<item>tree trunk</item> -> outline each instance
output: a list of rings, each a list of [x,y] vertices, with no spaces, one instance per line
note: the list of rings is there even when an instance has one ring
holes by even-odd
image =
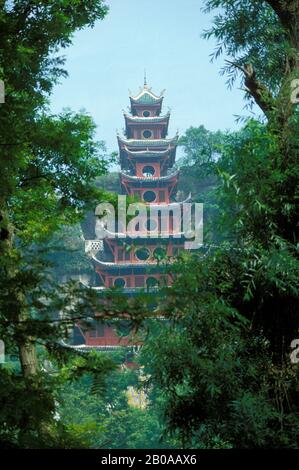
[[[298,52],[299,48],[299,0],[266,0],[267,2],[272,8],[280,19],[281,23],[288,33],[290,43]]]
[[[23,377],[28,378],[33,375],[35,375],[38,371],[38,363],[35,346],[33,340],[29,339],[27,340],[29,341],[18,344],[19,353],[19,357],[22,369]]]
[[[10,221],[9,214],[2,201],[0,209],[0,250],[4,268],[7,276],[12,282],[16,279],[18,272],[15,260],[15,253],[13,253],[14,227]],[[36,374],[39,371],[34,338],[32,337],[23,338],[21,334],[21,339],[17,340],[17,344],[19,352],[19,358],[23,375],[26,378]],[[22,287],[11,293],[14,298],[16,311],[18,312],[11,320],[15,325],[16,331],[20,326],[20,322],[25,322],[29,317],[26,305],[26,299]]]

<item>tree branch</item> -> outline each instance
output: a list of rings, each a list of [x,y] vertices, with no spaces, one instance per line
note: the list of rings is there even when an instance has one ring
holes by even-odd
[[[257,79],[256,74],[253,68],[252,64],[246,64],[243,66],[231,61],[226,60],[226,62],[242,71],[245,78],[244,83],[246,87],[246,91],[252,96],[256,103],[267,117],[274,108],[274,100],[272,95],[268,88],[261,82]]]

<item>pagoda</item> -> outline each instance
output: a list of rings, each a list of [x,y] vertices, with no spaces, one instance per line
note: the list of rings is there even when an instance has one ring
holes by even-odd
[[[139,236],[132,238],[128,232],[125,236],[121,233],[123,228],[117,227],[115,233],[106,233],[105,237],[86,240],[87,251],[93,260],[96,275],[94,288],[101,292],[109,288],[121,288],[126,295],[134,295],[142,290],[154,292],[155,288],[171,284],[171,279],[160,260],[166,257],[169,261],[177,256],[180,250],[184,249],[184,237],[181,233],[181,218],[174,216],[175,209],[181,206],[175,199],[179,175],[179,171],[173,168],[175,162],[178,134],[173,137],[168,137],[170,113],[162,114],[163,92],[157,96],[148,85],[145,78],[144,84],[137,95],[130,94],[130,105],[129,112],[124,112],[125,127],[123,135],[117,135],[119,151],[121,193],[141,202],[148,208],[155,209],[156,217],[144,220],[138,228]],[[74,333],[74,344],[84,344],[88,347],[95,347],[106,349],[127,346],[130,342],[129,337],[119,337],[113,327],[104,324],[98,325],[93,329],[84,330],[78,325]],[[169,219],[166,225],[168,236],[164,237],[165,226],[161,209],[166,209]]]

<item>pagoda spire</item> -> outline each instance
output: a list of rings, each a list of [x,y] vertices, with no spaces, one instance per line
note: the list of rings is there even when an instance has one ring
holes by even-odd
[[[146,69],[144,69],[144,88],[147,87],[147,80]]]

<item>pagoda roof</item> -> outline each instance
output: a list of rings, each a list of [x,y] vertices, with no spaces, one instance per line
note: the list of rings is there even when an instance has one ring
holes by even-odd
[[[149,86],[145,83],[142,89],[141,88],[138,94],[134,96],[130,93],[130,97],[131,103],[143,105],[144,104],[148,105],[161,103],[163,99],[163,91],[159,96],[155,94]]]
[[[175,201],[168,203],[158,203],[152,202],[154,203],[149,203],[150,207],[154,207],[161,208],[164,206],[165,206],[171,209],[191,201],[192,196],[190,191],[188,196],[185,200],[181,201]]]
[[[129,150],[127,146],[125,144],[124,149],[127,154],[134,158],[138,157],[153,158],[162,158],[168,154],[171,150],[171,146],[169,145],[167,149],[161,151],[157,150],[148,150],[150,149],[136,151],[132,150]]]
[[[170,116],[170,112],[162,116],[151,116],[147,117],[139,116],[133,116],[125,112],[124,111],[124,116],[126,121],[134,123],[145,123],[149,124],[156,123],[163,123],[166,121],[168,124]]]
[[[132,238],[129,233],[126,235],[107,231],[107,235],[113,236],[113,238],[105,237],[103,240],[104,243],[114,244],[120,247],[126,245],[136,246],[136,245],[142,244],[142,246],[153,245],[167,245],[171,242],[172,245],[176,245],[180,246],[186,241],[185,232],[181,231],[167,234],[167,237],[165,237],[165,232],[160,231],[159,233],[150,232],[150,237],[148,231],[143,232],[141,236],[139,236]],[[118,236],[121,235],[121,237]]]
[[[149,182],[153,183],[161,181],[168,181],[172,179],[177,177],[179,173],[179,170],[167,175],[158,177],[151,176],[149,177],[139,177],[134,175],[130,175],[124,172],[121,172],[120,175],[125,179],[132,181],[138,181],[147,183]]]
[[[89,345],[85,343],[82,343],[77,345],[73,345],[69,344],[64,341],[60,341],[59,343],[62,347],[71,349],[82,352],[88,352],[92,350],[98,350],[103,351],[110,350],[118,350],[124,347],[122,344],[116,345]],[[100,287],[97,287],[85,286],[90,288],[94,290],[104,290]]]
[[[157,147],[159,148],[160,147],[172,145],[176,145],[178,141],[178,135],[172,138],[166,139],[168,138],[160,139],[128,139],[124,137],[122,137],[118,135],[117,137],[119,142],[120,143],[127,146],[131,148],[135,148],[146,147],[146,149]]]
[[[140,262],[131,263],[126,261],[120,262],[122,263],[116,262],[110,262],[99,260],[96,256],[92,256],[92,259],[97,262],[96,263],[109,268],[109,267],[114,268],[116,268],[114,267],[126,269],[127,268],[147,267],[145,268],[152,267],[156,267],[158,263],[156,262],[158,261],[144,262]]]
[[[162,272],[166,267],[162,266],[157,262],[141,262],[131,263],[125,262],[121,263],[117,262],[109,262],[103,261],[99,259],[94,255],[92,255],[92,260],[100,267],[106,270],[113,271],[117,270],[118,272],[121,270],[130,270],[146,272],[148,270],[151,272]]]
[[[123,348],[129,346],[119,345],[89,345],[85,343],[81,343],[83,344],[75,345],[67,345],[66,347],[72,348],[73,350],[81,352],[100,351],[110,351],[119,350]]]
[[[144,291],[151,292],[160,290],[158,289],[160,288],[156,286],[152,286],[150,287],[123,287],[121,288],[121,292],[126,293],[139,293],[139,294]],[[96,291],[103,292],[109,290],[111,290],[111,287],[108,288],[104,286],[100,286],[96,287],[91,286],[90,288]]]
[[[132,233],[116,232],[112,232],[107,229],[104,229],[105,237],[99,240],[95,239],[91,240],[85,240],[85,252],[89,253],[93,252],[94,254],[100,252],[104,252],[104,248],[98,249],[94,243],[95,242],[101,242],[104,244],[107,242],[116,244],[120,246],[124,244],[134,245],[136,242],[141,243],[146,245],[161,244],[165,243],[167,245],[170,239],[172,244],[181,244],[185,239],[185,232],[181,231],[172,233],[167,233],[167,237],[165,237],[165,232],[150,232],[150,237],[148,231],[142,231],[139,235],[132,237]]]

